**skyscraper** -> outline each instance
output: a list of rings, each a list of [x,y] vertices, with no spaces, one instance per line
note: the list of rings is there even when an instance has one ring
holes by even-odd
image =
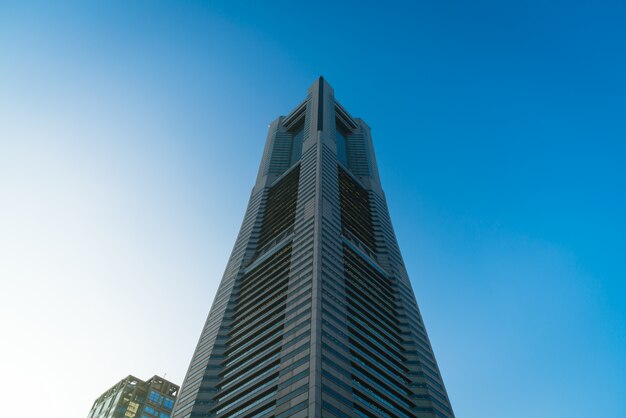
[[[309,88],[307,98],[286,117],[280,117],[271,124],[257,178],[240,231],[174,409],[174,418],[209,417],[409,417],[448,418],[454,416],[395,238],[379,176],[368,126],[361,119],[353,118],[335,99],[333,90],[322,77]]]
[[[179,388],[178,386],[156,375],[144,382],[130,374],[101,395],[94,403],[87,418],[170,418],[172,410]]]

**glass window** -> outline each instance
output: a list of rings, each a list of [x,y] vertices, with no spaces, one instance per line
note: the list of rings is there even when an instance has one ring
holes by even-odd
[[[163,405],[164,407],[168,409],[172,409],[174,404],[174,400],[168,398],[164,398]]]

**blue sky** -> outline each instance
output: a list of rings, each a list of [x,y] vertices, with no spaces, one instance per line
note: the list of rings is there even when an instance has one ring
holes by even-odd
[[[0,303],[2,391],[12,395],[6,416],[22,416],[24,405],[51,405],[47,417],[85,417],[95,397],[130,372],[144,379],[157,372],[181,383],[243,216],[257,170],[269,122],[297,105],[314,79],[323,74],[347,109],[370,125],[394,226],[455,411],[458,417],[586,417],[621,418],[626,416],[626,168],[626,4],[622,1],[512,1],[440,2],[286,2],[114,1],[89,3],[0,1]],[[41,392],[22,391],[35,384]]]

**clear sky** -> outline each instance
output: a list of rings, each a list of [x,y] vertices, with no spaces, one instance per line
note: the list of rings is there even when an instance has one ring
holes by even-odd
[[[626,4],[623,0],[432,1],[386,2],[135,1],[41,2],[0,1],[0,377],[3,416],[85,417],[96,397],[129,373],[145,379],[157,373],[181,383],[240,225],[258,167],[269,122],[298,104],[315,78],[323,74],[344,106],[371,126],[382,179],[396,232],[455,412],[459,418],[626,417]]]

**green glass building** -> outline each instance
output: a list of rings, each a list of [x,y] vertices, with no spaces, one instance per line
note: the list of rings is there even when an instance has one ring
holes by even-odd
[[[95,401],[87,418],[170,418],[179,388],[178,386],[156,375],[144,382],[130,374],[104,393]]]

